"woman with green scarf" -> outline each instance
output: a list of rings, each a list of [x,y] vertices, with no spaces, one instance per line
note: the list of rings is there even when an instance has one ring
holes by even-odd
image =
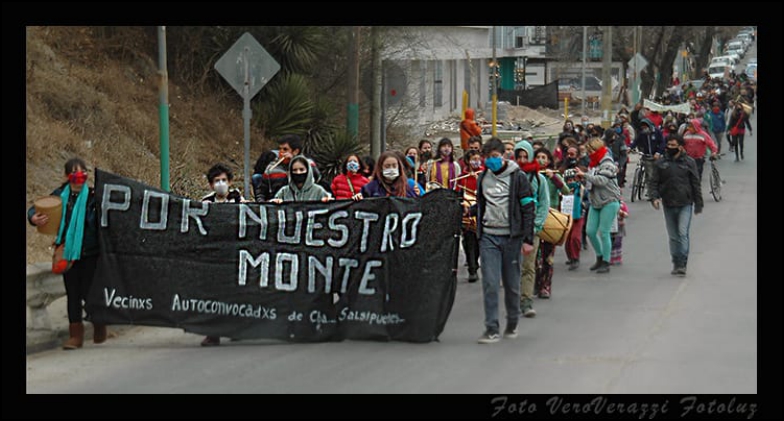
[[[34,206],[28,209],[28,221],[35,226],[43,226],[47,224],[59,224],[55,245],[65,244],[63,257],[74,264],[63,275],[67,298],[67,310],[69,321],[69,338],[63,345],[63,350],[82,348],[84,336],[83,313],[97,264],[99,252],[97,229],[96,207],[93,189],[86,185],[87,175],[85,162],[79,158],[72,158],[65,163],[65,171],[66,181],[59,187],[53,191],[52,195],[62,197],[63,209],[60,221],[50,221],[46,214],[36,212]],[[107,335],[106,325],[93,323],[94,331],[93,340],[96,344],[105,342]]]

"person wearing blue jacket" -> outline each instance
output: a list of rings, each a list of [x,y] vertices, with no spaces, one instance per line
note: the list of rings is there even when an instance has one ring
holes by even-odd
[[[715,101],[709,113],[711,122],[710,130],[712,131],[718,151],[718,154],[721,155],[721,145],[724,134],[726,130],[726,120],[724,112],[720,109],[720,105],[718,101]]]

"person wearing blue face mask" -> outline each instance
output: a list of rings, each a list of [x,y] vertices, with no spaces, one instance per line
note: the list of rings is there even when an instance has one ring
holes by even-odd
[[[331,184],[331,190],[337,200],[346,199],[354,199],[361,191],[361,189],[370,181],[360,172],[361,166],[361,160],[359,155],[355,154],[349,154],[344,160],[341,173],[334,178]]]
[[[482,151],[485,158],[485,169],[477,179],[477,203],[470,207],[464,204],[465,216],[477,216],[477,236],[479,240],[479,254],[481,262],[481,276],[485,315],[484,320],[485,330],[477,342],[483,344],[497,343],[501,338],[499,319],[499,284],[504,286],[504,301],[507,321],[503,337],[509,339],[516,338],[518,334],[517,327],[520,316],[520,291],[521,259],[533,252],[534,236],[534,202],[532,190],[527,178],[513,161],[503,158],[505,147],[500,139],[492,137],[484,145]]]

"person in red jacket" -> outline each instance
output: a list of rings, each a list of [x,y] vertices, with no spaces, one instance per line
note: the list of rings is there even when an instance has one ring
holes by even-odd
[[[368,179],[360,173],[361,165],[361,160],[359,156],[355,154],[350,154],[344,160],[342,168],[342,173],[336,176],[331,183],[331,189],[333,194],[337,200],[346,199],[354,199],[360,192],[363,186],[368,183]]]
[[[462,159],[467,169],[466,174],[458,182],[458,190],[462,195],[464,201],[470,206],[476,203],[477,180],[480,173],[484,171],[483,160],[479,150],[468,149]],[[463,218],[462,234],[463,242],[463,246],[468,266],[468,282],[471,283],[478,281],[479,255],[479,243],[477,235],[477,218],[468,216]]]
[[[465,118],[461,121],[460,125],[461,147],[463,151],[468,150],[468,140],[473,136],[481,136],[482,130],[480,126],[476,123],[475,118],[475,111],[471,108],[467,108],[465,112]]]

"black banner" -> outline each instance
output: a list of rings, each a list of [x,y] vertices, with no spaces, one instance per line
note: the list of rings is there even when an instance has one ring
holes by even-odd
[[[353,201],[318,202],[214,204],[177,196],[126,178],[96,169],[96,200],[98,205],[100,256],[88,304],[93,321],[109,324],[130,324],[180,328],[193,333],[242,339],[271,338],[292,341],[331,341],[347,339],[393,340],[419,342],[434,341],[443,330],[455,297],[461,210],[456,193],[441,188],[420,198],[384,198]]]
[[[559,109],[558,92],[558,86],[557,81],[544,85],[525,90],[510,90],[498,89],[497,95],[499,101],[508,101],[510,104],[524,106],[531,108],[546,107],[546,108]]]

